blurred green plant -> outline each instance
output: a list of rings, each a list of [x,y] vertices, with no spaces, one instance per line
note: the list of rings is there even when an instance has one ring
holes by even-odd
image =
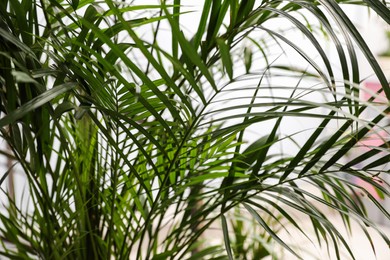
[[[386,34],[387,39],[387,43],[388,47],[387,47],[386,51],[385,51],[380,54],[379,55],[379,56],[383,56],[388,57],[390,56],[390,31],[387,31]]]
[[[340,4],[362,4],[390,23],[390,11],[383,1],[330,0],[304,1],[204,0],[198,9],[178,0],[146,4],[139,1],[43,0],[1,0],[0,5],[0,29],[1,137],[6,145],[0,152],[9,163],[1,177],[2,205],[0,220],[1,256],[13,259],[221,259],[277,257],[269,248],[270,243],[277,243],[299,258],[300,254],[277,234],[283,230],[295,229],[309,240],[314,239],[338,258],[342,247],[354,256],[344,237],[324,213],[320,205],[338,212],[349,230],[351,220],[356,220],[372,243],[367,227],[372,227],[389,243],[385,234],[368,218],[357,192],[364,192],[388,219],[390,215],[371,194],[351,180],[352,175],[374,186],[382,197],[389,197],[389,184],[377,182],[388,173],[389,140],[346,162],[342,160],[370,132],[382,127],[389,113],[388,103],[383,111],[376,109],[375,118],[365,119],[361,114],[375,103],[359,101],[360,76],[357,55],[358,48],[366,58],[382,86],[381,90],[389,100],[390,89],[385,76],[356,28],[342,9]],[[327,38],[336,50],[338,62],[331,61],[319,38]],[[306,216],[313,228],[304,227],[294,217],[296,213]],[[222,232],[224,237],[212,244],[214,228]],[[190,16],[191,28],[187,29],[183,22],[185,16]],[[372,162],[363,168],[358,165],[367,160]],[[280,28],[274,24],[279,21],[285,25]],[[247,230],[261,230],[255,235]],[[240,216],[233,214],[238,208]]]

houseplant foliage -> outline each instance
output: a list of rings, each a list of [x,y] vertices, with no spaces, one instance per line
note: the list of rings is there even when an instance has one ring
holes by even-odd
[[[380,178],[389,173],[385,166],[389,160],[388,139],[355,157],[349,156],[363,139],[379,131],[385,131],[390,89],[384,75],[358,31],[341,7],[348,4],[362,4],[389,24],[390,13],[385,1],[332,1],[253,1],[249,0],[203,1],[198,9],[178,0],[146,4],[142,1],[42,0],[1,0],[0,5],[0,25],[1,137],[6,145],[1,152],[9,166],[1,176],[3,208],[0,213],[1,254],[8,258],[77,259],[149,259],[258,258],[273,254],[270,240],[299,257],[299,251],[280,238],[279,231],[292,229],[327,248],[339,258],[341,247],[354,256],[340,231],[324,216],[323,207],[338,211],[348,230],[352,221],[357,221],[370,239],[367,229],[376,229],[375,224],[370,221],[358,194],[363,193],[389,217],[374,196],[389,197],[389,186]],[[361,81],[357,52],[361,52],[382,85],[383,99],[380,105],[359,100]],[[299,213],[312,223],[311,229],[302,229],[293,216]],[[321,37],[334,47],[337,59],[331,61],[325,50]],[[376,189],[375,195],[354,183],[353,178],[360,178]],[[185,15],[195,15],[190,31],[182,23]],[[375,116],[368,119],[362,116],[367,107],[375,107]],[[302,119],[304,123],[288,132],[291,123],[290,119]],[[304,48],[292,35],[298,32],[310,48]],[[222,239],[214,242],[210,233],[214,229],[219,229]],[[273,27],[273,21],[283,21],[283,29]],[[258,236],[248,236],[248,223]],[[296,62],[278,62],[284,59],[290,60],[293,52]],[[386,235],[376,230],[388,242]]]

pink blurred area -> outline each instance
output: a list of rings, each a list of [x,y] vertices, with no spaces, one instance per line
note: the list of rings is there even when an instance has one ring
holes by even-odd
[[[373,147],[377,147],[385,143],[388,136],[389,135],[387,131],[383,130],[375,131],[377,130],[372,130],[368,135],[358,142],[359,148],[363,150],[364,152],[373,148]]]
[[[366,101],[373,96],[376,96],[376,94],[382,87],[380,83],[376,81],[366,81],[362,90],[360,93],[361,93],[361,99],[364,101]],[[383,91],[372,101],[374,102],[383,103],[387,103],[387,100],[385,96]]]
[[[356,184],[367,191],[370,194],[377,200],[384,200],[379,196],[378,192],[375,187],[371,184],[365,181],[360,178],[355,178],[354,183]],[[382,182],[379,178],[373,179],[380,184],[382,184]],[[365,195],[363,194],[362,194],[363,196]]]
[[[384,130],[374,130],[373,128],[367,136],[358,142],[360,152],[364,153],[376,147],[380,146],[386,142],[389,136],[388,132]],[[383,91],[378,95],[376,94],[382,87],[380,83],[376,81],[366,81],[362,90],[360,94],[362,100],[365,101],[369,100],[373,96],[377,96],[372,102],[383,103],[387,103],[387,100],[385,96]],[[368,192],[376,199],[381,200],[380,196],[379,196],[377,191],[374,186],[363,180],[359,178],[355,178],[354,181],[356,184],[363,188]],[[381,185],[381,179],[375,180]]]

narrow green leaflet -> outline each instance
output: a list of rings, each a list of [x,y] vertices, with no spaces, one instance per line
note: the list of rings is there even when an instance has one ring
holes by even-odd
[[[226,218],[222,213],[221,218],[222,228],[224,239],[224,240],[226,251],[228,255],[229,260],[233,260],[234,259],[230,243],[228,227],[226,219]]]
[[[41,94],[20,107],[9,114],[0,119],[0,127],[4,127],[7,125],[15,122],[27,114],[51,101],[51,100],[56,98],[60,95],[67,92],[75,87],[78,83],[64,83],[53,88]]]
[[[229,52],[229,48],[226,44],[224,40],[220,38],[219,38],[216,40],[219,47],[223,65],[228,75],[230,80],[234,79],[233,78],[233,66],[230,53]]]

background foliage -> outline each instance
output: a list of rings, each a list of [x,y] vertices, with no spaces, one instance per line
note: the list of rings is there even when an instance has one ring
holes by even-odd
[[[357,29],[342,9],[342,4],[362,4],[389,24],[390,14],[386,1],[325,0],[313,1],[204,0],[199,10],[178,0],[147,4],[142,1],[42,0],[1,0],[0,5],[0,28],[1,136],[6,145],[0,153],[8,159],[8,167],[1,179],[4,208],[0,212],[1,255],[9,258],[76,259],[170,259],[235,258],[258,259],[268,255],[279,256],[272,249],[272,240],[300,258],[299,253],[278,235],[281,230],[294,230],[326,247],[339,258],[341,246],[353,254],[341,233],[328,219],[319,205],[337,210],[348,230],[351,220],[357,221],[370,239],[367,227],[377,228],[369,219],[358,194],[365,193],[388,219],[389,214],[371,193],[352,179],[358,178],[374,186],[378,197],[389,197],[389,186],[381,178],[388,173],[389,139],[382,138],[382,145],[370,149],[358,156],[351,156],[364,139],[383,131],[388,132],[388,120],[390,89],[384,74]],[[360,100],[361,82],[357,52],[364,55],[382,86],[383,98],[378,102]],[[295,219],[295,213],[303,214],[312,223],[313,237]],[[327,39],[336,50],[338,61],[332,61],[319,38]],[[181,22],[187,14],[195,18],[189,31]],[[224,235],[221,241],[213,240],[210,234],[216,228]],[[278,28],[273,21],[281,21],[285,26]],[[388,244],[389,239],[377,229]],[[368,109],[371,117],[363,116]]]

